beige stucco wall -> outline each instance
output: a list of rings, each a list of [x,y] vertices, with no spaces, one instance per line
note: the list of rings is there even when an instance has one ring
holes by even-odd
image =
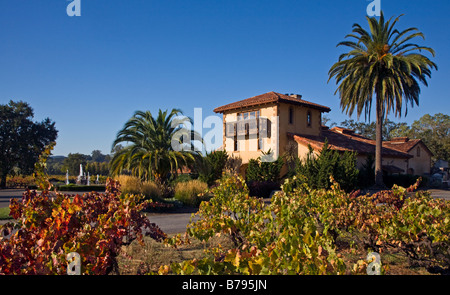
[[[302,161],[305,160],[307,155],[308,155],[309,151],[309,147],[302,144],[298,144],[297,150],[298,158],[302,160]],[[318,150],[314,150],[314,155],[317,157],[320,153],[320,151]]]
[[[294,133],[308,135],[315,135],[319,136],[321,132],[321,112],[318,110],[310,108],[288,104],[280,104],[279,109],[278,115],[279,115],[280,128],[279,132],[280,136],[279,143],[280,149],[280,153],[283,154],[287,145],[291,139],[287,136],[287,133]],[[301,145],[299,145],[298,152],[298,157],[303,158],[308,152],[308,148]],[[289,110],[292,106],[294,112],[293,121],[292,125],[289,122]],[[309,110],[311,114],[311,126],[307,126],[307,114]]]
[[[415,175],[422,175],[428,173],[430,173],[431,165],[431,154],[430,154],[422,143],[418,143],[414,148],[409,151],[409,154],[413,156],[413,158],[409,159],[409,168],[412,168]],[[417,156],[417,149],[420,148],[420,156]]]
[[[277,117],[277,105],[273,104],[260,107],[256,107],[241,109],[237,112],[227,113],[223,114],[224,122],[224,148],[228,153],[230,155],[241,158],[243,164],[248,163],[249,159],[256,158],[262,155],[262,151],[267,152],[270,148],[278,156],[278,124],[276,123]],[[227,122],[233,122],[237,121],[237,113],[242,113],[255,111],[260,110],[260,116],[267,118],[271,121],[271,137],[263,139],[262,149],[258,151],[258,138],[250,135],[248,139],[242,138],[238,136],[238,151],[234,151],[234,139],[225,137],[225,126]]]
[[[420,143],[407,153],[413,156],[413,157],[409,159],[396,158],[388,157],[383,157],[382,162],[383,165],[393,165],[398,167],[404,170],[403,174],[409,173],[408,169],[411,168],[413,169],[413,174],[418,175],[422,175],[430,173],[431,165],[431,155],[423,144]],[[357,166],[359,170],[366,161],[366,155],[357,155]],[[420,156],[417,156],[417,150],[418,146],[421,149]]]
[[[305,135],[319,135],[321,131],[321,112],[318,110],[302,106],[280,103],[279,108],[278,114],[280,118],[280,134],[287,133],[287,132],[304,134]],[[291,125],[289,122],[289,108],[293,108],[294,113],[293,122]],[[307,112],[310,111],[312,116],[311,127],[307,126]]]
[[[407,172],[408,166],[408,159],[397,158],[387,157],[383,157],[382,160],[382,165],[392,165],[400,168],[404,170],[405,171],[401,174],[405,174]]]
[[[258,157],[262,155],[262,151],[267,152],[270,148],[274,153],[275,157],[283,154],[289,141],[287,134],[289,132],[310,135],[320,135],[321,129],[321,112],[315,109],[288,104],[281,103],[255,107],[245,108],[224,114],[224,147],[226,151],[236,157],[241,157],[243,164],[248,163],[249,159]],[[237,121],[237,113],[251,112],[260,110],[260,116],[269,118],[271,122],[271,137],[263,139],[263,145],[262,150],[257,150],[257,137],[247,139],[238,137],[238,151],[234,151],[234,143],[233,138],[229,138],[225,137],[225,126],[226,122],[230,122]],[[289,123],[289,110],[292,106],[294,114],[292,124]],[[308,110],[311,114],[311,126],[307,126],[307,116]],[[299,149],[299,157],[302,153],[303,149]]]

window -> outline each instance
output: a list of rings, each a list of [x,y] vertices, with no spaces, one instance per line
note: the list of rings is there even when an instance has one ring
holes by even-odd
[[[418,158],[419,156],[420,158],[420,151],[421,153],[420,147],[417,147],[416,153],[418,154],[416,154]]]
[[[241,140],[257,139],[257,144],[258,150],[262,149],[263,141],[261,134],[260,118],[260,114],[261,114],[260,110],[251,111],[237,114],[236,133],[234,133],[234,151],[239,151],[239,145],[245,143]],[[267,131],[266,129],[264,134],[263,132],[263,136],[267,137]],[[238,139],[242,141],[239,143]]]
[[[243,113],[238,113],[237,115],[237,119],[238,121],[251,119],[255,118],[259,118],[260,116],[260,111],[258,110],[259,111],[255,111]]]
[[[289,109],[289,124],[293,124],[294,116],[294,110],[291,106]]]
[[[312,118],[311,113],[309,110],[307,113],[307,126],[310,127],[311,127],[312,123]]]

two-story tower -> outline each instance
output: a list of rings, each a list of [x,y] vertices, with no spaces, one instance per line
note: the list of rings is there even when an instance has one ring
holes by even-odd
[[[330,108],[304,100],[298,95],[289,95],[272,92],[245,99],[216,108],[214,112],[223,114],[223,149],[233,156],[242,158],[242,163],[245,164],[252,158],[256,158],[262,155],[262,152],[272,151],[275,157],[284,153],[290,139],[289,133],[310,135],[313,136],[321,136],[322,129],[321,124],[323,112],[330,112]]]

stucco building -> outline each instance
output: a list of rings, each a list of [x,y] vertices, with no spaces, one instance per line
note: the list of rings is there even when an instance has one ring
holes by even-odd
[[[288,149],[296,154],[299,158],[303,158],[309,151],[308,146],[312,147],[315,153],[320,152],[326,139],[331,148],[340,151],[357,151],[357,166],[364,164],[368,155],[375,155],[375,141],[357,134],[352,130],[339,127],[329,128],[322,125],[322,114],[330,112],[331,108],[302,99],[301,95],[296,94],[290,95],[270,92],[245,99],[216,108],[214,112],[223,114],[223,149],[233,156],[241,158],[244,165],[252,158],[257,158],[270,150],[275,158],[285,153]],[[420,139],[397,138],[390,141],[383,142],[382,154],[383,158],[383,169],[388,173],[406,173],[420,175],[430,173],[432,153]]]

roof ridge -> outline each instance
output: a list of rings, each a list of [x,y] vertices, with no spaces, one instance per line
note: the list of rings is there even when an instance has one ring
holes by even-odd
[[[328,107],[307,101],[300,98],[296,98],[273,91],[255,96],[224,105],[214,109],[214,112],[219,113],[224,113],[222,112],[243,108],[264,104],[271,103],[277,103],[281,102],[295,104],[305,105],[312,108],[315,108],[323,112],[328,112],[332,110]]]
[[[292,136],[297,142],[306,145],[310,145],[315,147],[318,149],[322,148],[325,138],[327,138],[329,146],[333,149],[344,151],[346,150],[351,151],[355,151],[361,154],[375,153],[376,144],[375,141],[364,137],[355,136],[355,135],[344,134],[331,130],[322,130],[322,136],[310,135],[288,132],[288,136]],[[383,141],[382,150],[382,154],[385,156],[391,156],[405,158],[413,157],[406,152],[397,150],[385,145]]]

